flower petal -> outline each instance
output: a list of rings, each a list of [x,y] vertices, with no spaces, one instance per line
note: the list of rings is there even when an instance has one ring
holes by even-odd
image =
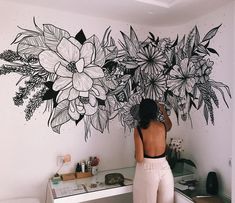
[[[94,95],[90,94],[89,95],[89,103],[91,106],[95,106],[97,102],[97,101]]]
[[[68,70],[65,66],[61,65],[61,63],[58,63],[55,68],[55,71],[57,75],[63,77],[67,77],[72,78],[73,73]]]
[[[69,93],[72,87],[70,87],[68,88],[63,90],[58,93],[60,94],[58,94],[56,99],[57,103],[59,103],[64,100],[68,99]]]
[[[173,77],[177,77],[175,78],[182,77],[181,70],[181,69],[178,65],[174,65],[172,70],[170,72],[170,76]]]
[[[73,76],[73,87],[79,91],[85,91],[83,92],[90,90],[92,86],[93,82],[93,81],[87,74],[83,73],[74,73]]]
[[[53,85],[53,89],[54,91],[58,91],[66,88],[70,86],[71,86],[72,82],[72,79],[70,78],[58,77],[60,78],[56,79]]]
[[[97,100],[93,107],[90,103],[84,104],[85,114],[86,115],[92,115],[96,113],[98,109],[98,104]]]
[[[75,90],[77,89],[71,88],[70,92],[69,93],[68,100],[73,100],[77,98],[78,98],[79,94],[79,91]]]
[[[77,109],[77,111],[81,114],[85,114],[85,111],[83,103],[77,98],[75,101]]]
[[[56,63],[57,65],[59,61],[60,62],[65,65],[66,65],[66,62],[61,58],[54,52],[49,50],[46,50],[42,52],[39,55],[39,61],[42,67],[48,71],[49,72],[53,73],[55,72],[54,70]]]
[[[186,88],[187,92],[191,92],[193,88],[194,84],[195,86],[196,80],[193,78],[189,78],[188,80],[187,78],[186,84]]]
[[[75,62],[79,60],[80,56],[80,52],[79,48],[72,43],[72,42],[67,39],[63,37],[59,44],[58,43],[57,49],[58,53],[68,62]]]
[[[84,68],[84,63],[85,65],[84,60],[82,57],[81,59],[76,62],[76,68],[79,73],[83,72]]]
[[[80,57],[83,58],[84,58],[85,66],[89,65],[94,60],[95,56],[95,49],[93,44],[89,42],[85,42],[87,43],[84,43],[81,49],[81,53]]]
[[[99,78],[104,77],[104,73],[102,69],[98,66],[91,65],[89,66],[84,68],[84,72],[92,78]]]
[[[183,75],[187,75],[188,71],[188,64],[189,66],[188,62],[189,62],[188,58],[183,59],[180,63],[181,69],[183,73]]]
[[[188,67],[188,74],[194,75],[196,71],[196,69],[193,63],[190,61]]]
[[[102,100],[105,100],[106,98],[106,93],[103,87],[99,85],[95,85],[95,83],[92,87],[92,91],[93,91],[96,97]]]
[[[89,96],[89,92],[87,91],[83,92],[85,91],[80,91],[79,94],[79,96],[84,97],[88,97]]]
[[[82,44],[77,40],[73,37],[70,37],[68,40],[74,44],[74,45],[80,49],[82,46]]]
[[[69,105],[69,115],[70,115],[72,119],[77,120],[80,118],[80,114],[77,110],[76,103],[75,105],[75,100],[74,100],[70,102]]]

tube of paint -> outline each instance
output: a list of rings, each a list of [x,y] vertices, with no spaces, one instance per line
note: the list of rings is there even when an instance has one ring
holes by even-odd
[[[85,172],[85,163],[83,162],[82,161],[81,166],[82,172]]]

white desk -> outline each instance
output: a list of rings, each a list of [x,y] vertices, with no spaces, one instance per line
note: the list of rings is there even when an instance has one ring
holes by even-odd
[[[135,171],[135,167],[131,167],[127,168],[124,168],[106,171],[99,172],[97,175],[87,178],[78,179],[69,181],[60,181],[59,184],[54,184],[50,182],[47,201],[49,203],[77,203],[87,201],[113,196],[132,192],[132,188],[134,175]],[[126,179],[131,179],[124,182],[125,186],[115,185],[109,186],[104,184],[104,176],[109,173],[122,173]],[[176,180],[183,177],[194,175],[189,171],[185,171],[182,173],[174,174],[175,181]]]
[[[108,197],[132,192],[132,188],[135,169],[134,167],[128,167],[130,168],[125,168],[98,172],[98,174],[94,176],[87,178],[78,179],[69,181],[60,181],[59,184],[53,184],[50,180],[49,190],[48,195],[49,193],[48,203],[75,203],[93,200],[96,199]],[[124,177],[129,179],[124,182],[125,186],[115,185],[104,185],[104,176],[109,173],[123,173]]]

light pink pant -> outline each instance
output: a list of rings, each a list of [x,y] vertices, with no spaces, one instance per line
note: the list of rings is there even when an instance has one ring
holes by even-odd
[[[173,177],[172,172],[167,161],[165,157],[164,158],[152,159],[148,158],[144,158],[144,161],[141,163],[137,163],[136,168],[135,176],[133,186],[133,202],[136,203],[173,203],[174,201],[174,181]]]

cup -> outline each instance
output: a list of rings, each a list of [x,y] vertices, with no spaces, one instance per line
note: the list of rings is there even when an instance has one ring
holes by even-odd
[[[98,166],[93,166],[92,165],[91,170],[92,175],[96,175],[98,172]]]

